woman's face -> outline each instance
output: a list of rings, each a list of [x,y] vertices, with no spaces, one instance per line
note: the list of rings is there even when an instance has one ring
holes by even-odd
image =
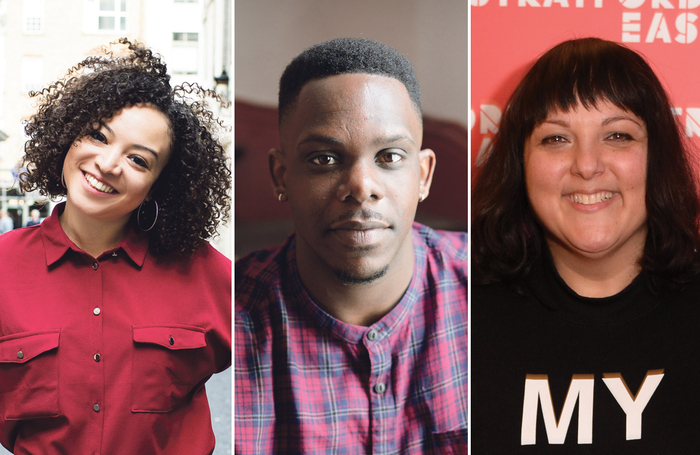
[[[635,115],[604,100],[599,100],[596,107],[585,108],[579,104],[567,112],[557,110],[551,112],[543,123],[535,127],[524,146],[524,164],[526,188],[531,205],[538,219],[545,229],[546,238],[577,256],[592,258],[608,257],[612,254],[630,254],[631,261],[635,261],[641,256],[646,235],[646,221],[647,215],[645,201],[647,150],[648,142],[646,124]]]
[[[151,188],[170,158],[170,129],[168,120],[165,115],[156,109],[147,105],[135,105],[121,110],[110,119],[100,124],[95,131],[73,143],[65,158],[63,171],[67,194],[67,210],[79,212],[92,218],[108,221],[127,222],[131,213],[149,196]]]

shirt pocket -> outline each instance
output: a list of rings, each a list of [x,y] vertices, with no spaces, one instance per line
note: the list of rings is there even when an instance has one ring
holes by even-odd
[[[183,402],[193,388],[206,377],[198,367],[200,363],[201,348],[206,348],[205,330],[196,326],[178,325],[167,326],[133,326],[134,349],[132,371],[132,412],[168,412]]]
[[[59,370],[58,365],[58,350],[60,330],[28,332],[9,335],[0,338],[0,390],[2,394],[4,405],[4,416],[6,420],[17,420],[37,418],[55,417],[60,415],[58,385]]]

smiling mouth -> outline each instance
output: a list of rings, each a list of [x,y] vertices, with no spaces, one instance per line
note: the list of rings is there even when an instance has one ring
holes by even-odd
[[[109,194],[116,193],[115,189],[97,180],[95,177],[88,173],[84,172],[84,174],[86,180],[90,186],[100,192]]]
[[[591,205],[603,202],[608,200],[613,197],[613,192],[600,192],[593,194],[586,194],[576,193],[569,195],[569,198],[572,202],[585,205]]]

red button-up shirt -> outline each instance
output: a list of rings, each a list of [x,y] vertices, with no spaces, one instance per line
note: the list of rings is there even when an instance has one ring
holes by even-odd
[[[147,253],[147,238],[133,230],[118,247],[94,259],[71,242],[61,228],[58,216],[63,207],[59,205],[41,225],[13,231],[0,237],[0,442],[16,454],[210,454],[215,444],[204,383],[214,373],[224,370],[231,363],[231,262],[209,246],[202,247],[192,259],[160,262]]]

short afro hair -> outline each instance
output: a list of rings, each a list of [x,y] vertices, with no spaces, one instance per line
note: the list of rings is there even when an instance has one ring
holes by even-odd
[[[171,136],[171,157],[153,187],[151,195],[158,203],[159,213],[156,224],[149,232],[149,250],[154,256],[161,257],[172,255],[191,256],[203,242],[217,234],[217,226],[229,218],[231,173],[225,151],[215,135],[223,126],[206,106],[207,98],[226,104],[219,96],[194,84],[185,84],[171,88],[166,66],[157,55],[140,44],[121,39],[104,48],[102,54],[89,57],[70,69],[65,77],[39,92],[31,92],[30,96],[38,98],[38,111],[24,124],[27,137],[19,185],[24,192],[38,190],[40,194],[54,199],[68,195],[62,183],[62,169],[67,152],[73,143],[91,133],[102,122],[111,118],[124,108],[141,104],[155,108],[167,117]],[[131,221],[137,229],[135,212]]]
[[[355,73],[381,75],[396,79],[404,85],[418,114],[422,117],[419,85],[412,65],[406,57],[393,48],[373,40],[357,38],[338,38],[315,45],[307,49],[297,56],[286,68],[280,79],[279,92],[279,124],[294,106],[301,90],[306,83],[312,80],[337,75]]]

